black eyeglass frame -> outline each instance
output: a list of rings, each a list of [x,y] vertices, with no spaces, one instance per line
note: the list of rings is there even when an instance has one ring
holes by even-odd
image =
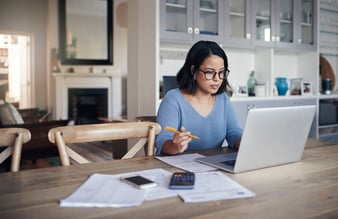
[[[222,80],[227,78],[230,72],[230,70],[226,69],[228,70],[223,70],[218,72],[209,70],[207,71],[205,71],[199,68],[198,70],[203,73],[204,73],[205,79],[208,80],[213,80],[215,77],[217,73],[218,75],[218,76],[221,80],[222,78]],[[211,75],[212,73],[212,77],[211,78],[207,77],[207,75]],[[221,76],[222,75],[224,76]]]

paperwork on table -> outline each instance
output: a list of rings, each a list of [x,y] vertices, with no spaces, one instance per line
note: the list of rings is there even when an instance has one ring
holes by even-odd
[[[114,175],[96,173],[92,175],[73,193],[60,201],[60,207],[128,207],[141,205],[145,201],[167,198],[179,195],[185,202],[201,202],[240,198],[246,198],[255,196],[255,194],[226,176],[224,173],[217,171],[213,171],[200,173],[196,173],[195,187],[191,190],[177,190],[169,189],[169,183],[172,173],[160,168]],[[157,187],[147,189],[143,190],[135,188],[121,181],[119,177],[133,174],[138,174],[148,178],[158,183]]]
[[[178,195],[186,202],[203,202],[221,200],[228,199],[247,198],[256,196],[255,194],[233,180],[226,176],[223,172],[217,171],[210,172],[196,173],[195,189],[191,190],[177,190]]]
[[[176,192],[168,189],[168,184],[172,173],[159,168],[158,169],[154,169],[115,175],[101,174],[96,173],[92,175],[72,194],[66,198],[60,201],[60,206],[63,207],[127,207],[140,205],[145,200],[151,200],[177,196]],[[138,174],[148,178],[158,183],[157,187],[145,190],[141,190],[133,187],[119,180],[121,176],[133,175],[134,174]]]
[[[195,161],[196,158],[204,157],[205,156],[197,153],[192,153],[194,154],[187,154],[171,156],[157,156],[156,158],[170,165],[187,171],[196,173],[199,172],[214,171],[218,169]]]

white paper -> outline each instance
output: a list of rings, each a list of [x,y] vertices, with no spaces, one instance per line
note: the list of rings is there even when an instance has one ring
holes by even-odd
[[[150,179],[154,181],[158,184],[158,186],[147,190],[146,197],[145,195],[145,200],[153,200],[166,198],[170,197],[177,196],[177,193],[175,191],[168,189],[170,180],[172,173],[160,168],[156,169],[154,169],[142,171],[143,172],[137,172],[141,175]]]
[[[196,153],[192,153],[194,154],[187,154],[171,156],[157,156],[156,158],[170,165],[187,171],[196,173],[199,172],[214,171],[218,169],[195,161],[196,158],[204,157],[203,155]]]
[[[132,187],[120,181],[119,177],[114,175],[98,174],[92,174],[86,182],[79,187],[75,192],[65,199],[61,200],[60,205],[62,207],[123,207],[136,206],[142,204],[143,201],[146,194],[146,190],[140,190]]]
[[[196,173],[195,186],[193,190],[176,190],[180,197],[186,202],[203,202],[220,200],[227,199],[246,198],[255,196],[255,194],[236,182],[231,179],[225,175],[221,172],[217,171],[212,172]]]
[[[60,201],[60,207],[128,207],[141,205],[144,200],[153,200],[171,197],[179,195],[185,202],[202,202],[228,199],[252,197],[256,195],[225,175],[221,172],[217,171],[206,172],[200,173],[196,173],[196,178],[194,190],[173,190],[168,188],[172,173],[160,168],[147,170],[113,175],[107,174],[100,174],[96,173],[90,176],[76,191],[66,198]],[[156,182],[159,186],[143,190],[135,188],[125,183],[120,180],[121,176],[135,175],[138,174]]]
[[[105,174],[92,174],[76,191],[66,198],[60,201],[60,206],[63,207],[127,207],[140,205],[145,200],[151,200],[177,196],[176,192],[168,189],[168,184],[172,173],[159,168],[155,169],[113,175]],[[133,187],[119,180],[121,176],[138,174],[148,178],[158,183],[158,186],[150,189],[142,190]]]

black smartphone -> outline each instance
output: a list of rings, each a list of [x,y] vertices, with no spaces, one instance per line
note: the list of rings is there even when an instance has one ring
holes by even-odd
[[[172,189],[192,189],[194,188],[195,180],[195,174],[192,172],[174,172],[172,176],[170,181],[169,188]]]
[[[125,176],[120,178],[121,180],[121,181],[125,182],[130,185],[137,188],[141,189],[145,189],[155,187],[157,186],[157,183],[151,180],[140,175],[133,175],[131,176]]]

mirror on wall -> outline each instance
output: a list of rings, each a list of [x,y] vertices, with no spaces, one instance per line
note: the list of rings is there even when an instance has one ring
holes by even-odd
[[[59,40],[61,64],[66,65],[108,65],[113,64],[113,32],[113,0],[59,0]]]

